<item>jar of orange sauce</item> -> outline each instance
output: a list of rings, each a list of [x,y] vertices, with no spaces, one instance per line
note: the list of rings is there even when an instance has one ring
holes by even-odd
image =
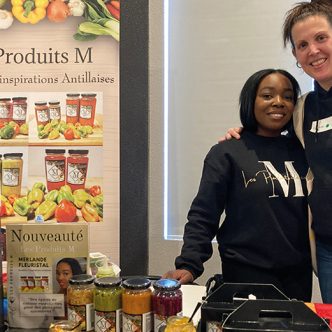
[[[50,122],[49,115],[49,109],[46,102],[42,101],[37,101],[39,102],[35,102],[35,113],[36,117],[37,125],[45,125]]]
[[[80,106],[79,121],[81,125],[88,125],[93,127],[94,125],[95,114],[96,108],[96,94],[92,93],[90,94],[82,94],[81,97]]]
[[[152,320],[153,322],[152,303],[152,292],[150,288],[151,283],[149,279],[145,278],[132,278],[125,280],[122,284],[124,290],[122,294],[122,310],[123,314],[122,321],[122,332],[129,332],[138,330],[144,332],[148,332],[153,331],[153,327]]]
[[[71,93],[66,95],[67,96],[66,101],[66,123],[77,123],[79,119],[80,103],[80,94],[76,93]]]
[[[45,171],[47,183],[47,190],[50,191],[55,189],[59,190],[63,186],[65,185],[65,168],[66,164],[65,149],[46,149],[45,164]]]
[[[85,189],[85,185],[87,174],[89,158],[87,157],[89,150],[68,150],[69,155],[67,158],[67,162],[66,183],[71,187],[72,191],[78,189]]]

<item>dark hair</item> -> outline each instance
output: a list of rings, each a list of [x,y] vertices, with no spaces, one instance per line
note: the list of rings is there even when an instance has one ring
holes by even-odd
[[[71,268],[73,276],[74,275],[84,274],[83,273],[82,269],[78,261],[74,258],[64,258],[59,261],[58,260],[57,266],[61,263],[67,263]]]
[[[292,30],[294,25],[298,22],[308,17],[317,15],[325,17],[328,21],[332,27],[332,0],[316,0],[309,2],[298,2],[293,8],[286,12],[286,14],[283,26],[283,41],[285,48],[290,41],[293,49],[295,47],[294,42],[292,38]]]
[[[295,106],[298,97],[300,93],[300,88],[298,83],[296,79],[288,72],[284,70],[280,69],[264,69],[256,72],[248,78],[243,87],[241,91],[239,99],[240,111],[240,118],[244,129],[253,132],[257,132],[257,121],[254,112],[255,106],[255,102],[259,85],[263,79],[267,76],[271,74],[278,73],[288,78],[292,85],[294,96],[293,101]],[[293,131],[292,120],[282,129],[291,132]]]

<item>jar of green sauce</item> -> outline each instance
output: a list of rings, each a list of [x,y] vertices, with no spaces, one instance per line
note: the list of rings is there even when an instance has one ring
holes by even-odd
[[[111,277],[102,277],[94,280],[95,288],[94,295],[95,317],[95,332],[110,331],[120,331],[121,327],[121,315],[122,301],[121,299],[122,295],[121,278]]]

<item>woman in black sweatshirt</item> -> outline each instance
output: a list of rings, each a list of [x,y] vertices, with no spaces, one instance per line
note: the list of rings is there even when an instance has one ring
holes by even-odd
[[[266,69],[254,73],[243,86],[240,96],[240,117],[244,130],[240,140],[232,139],[213,146],[205,158],[203,171],[198,193],[192,203],[185,228],[181,253],[175,260],[176,269],[166,273],[164,277],[179,279],[181,283],[191,282],[203,273],[203,265],[212,255],[212,239],[216,237],[222,262],[222,274],[225,282],[255,283],[268,283],[273,284],[289,297],[305,301],[311,301],[312,275],[308,229],[307,184],[308,168],[302,146],[292,132],[292,116],[299,92],[299,86],[294,77],[284,70]],[[219,219],[225,211],[224,221]],[[285,130],[289,131],[287,136],[282,134]]]

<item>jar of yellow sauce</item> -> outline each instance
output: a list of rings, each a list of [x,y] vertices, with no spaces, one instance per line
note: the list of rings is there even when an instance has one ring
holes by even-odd
[[[189,317],[181,316],[172,316],[167,319],[167,324],[165,330],[165,332],[196,332],[196,329],[192,321],[189,321]]]
[[[150,280],[146,278],[131,278],[125,280],[122,284],[124,291],[122,294],[122,310],[123,314],[122,321],[122,332],[130,332],[138,330],[144,332],[148,332],[153,331],[153,327],[152,320],[153,322],[152,303],[152,292],[150,288],[151,284]]]
[[[2,175],[1,190],[1,194],[7,197],[13,194],[20,196],[21,194],[21,183],[22,179],[23,161],[22,157],[24,153],[8,153],[4,154],[4,158],[2,162]]]

